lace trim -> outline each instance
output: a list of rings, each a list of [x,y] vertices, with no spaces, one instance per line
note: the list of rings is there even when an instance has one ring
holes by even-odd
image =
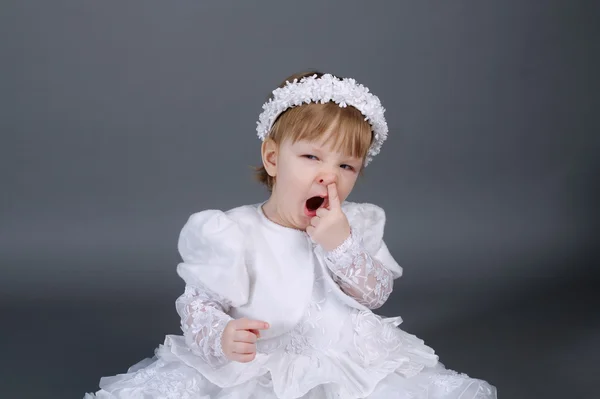
[[[234,319],[227,314],[231,306],[229,302],[207,289],[190,286],[186,286],[185,291],[176,301],[177,312],[181,317],[181,328],[187,344],[193,352],[213,367],[217,367],[230,361],[224,355],[221,344],[221,337],[227,323]]]
[[[351,235],[339,246],[333,250],[325,253],[325,260],[333,274],[334,279],[346,293],[354,298],[363,305],[371,309],[375,309],[383,305],[393,290],[393,274],[381,262],[370,256],[364,248],[362,241],[353,230]]]

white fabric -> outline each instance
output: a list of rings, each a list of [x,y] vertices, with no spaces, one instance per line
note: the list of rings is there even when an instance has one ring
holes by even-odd
[[[186,282],[186,291],[177,301],[177,309],[182,319],[183,336],[168,335],[151,360],[147,359],[129,369],[127,373],[101,379],[97,398],[213,398],[218,399],[349,398],[496,398],[495,388],[485,382],[445,369],[432,350],[416,337],[399,329],[400,318],[383,318],[373,313],[366,305],[379,305],[383,297],[367,290],[376,288],[370,278],[348,279],[345,267],[365,273],[364,259],[371,259],[371,271],[379,270],[380,275],[398,276],[402,270],[396,263],[386,264],[384,259],[392,258],[382,241],[383,219],[373,219],[373,215],[384,216],[374,205],[345,203],[343,208],[350,221],[354,242],[342,244],[352,248],[360,268],[337,253],[325,253],[312,243],[305,233],[277,225],[267,220],[258,205],[239,208],[228,212],[206,211],[192,217],[182,232],[180,247],[184,261],[177,269]],[[257,357],[250,363],[231,362],[223,356],[218,343],[225,324],[232,318],[251,316],[271,323],[271,329],[262,332],[257,344]],[[230,231],[239,244],[214,243],[215,238],[228,240],[223,231]],[[205,274],[214,272],[218,264],[228,270],[219,272],[220,279]],[[385,291],[387,286],[383,282],[378,289]],[[348,285],[341,289],[336,280]],[[230,289],[233,284],[240,292]],[[346,291],[356,294],[353,299]],[[379,243],[372,235],[379,235]]]

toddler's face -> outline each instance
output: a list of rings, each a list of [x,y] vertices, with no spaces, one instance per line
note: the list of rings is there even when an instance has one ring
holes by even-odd
[[[319,142],[312,142],[301,140],[294,143],[287,139],[279,147],[277,157],[276,180],[269,206],[271,211],[271,216],[276,222],[285,226],[305,230],[319,207],[328,207],[328,184],[336,184],[340,202],[345,200],[352,190],[355,184],[363,163],[363,159],[349,156],[337,151],[323,141]]]

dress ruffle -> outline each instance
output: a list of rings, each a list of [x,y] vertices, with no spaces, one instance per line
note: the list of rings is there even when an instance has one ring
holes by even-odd
[[[336,344],[328,348],[315,348],[310,340],[300,344],[290,341],[281,341],[271,347],[272,353],[259,353],[251,363],[230,362],[218,368],[213,368],[192,352],[182,336],[169,335],[157,350],[154,362],[148,366],[148,359],[140,370],[130,369],[130,373],[101,379],[101,385],[106,391],[123,393],[127,389],[131,398],[145,398],[146,396],[135,396],[132,381],[138,387],[153,386],[147,379],[154,379],[158,390],[159,374],[163,374],[166,383],[171,376],[180,378],[169,383],[175,385],[180,381],[188,381],[188,385],[178,388],[190,390],[190,396],[195,392],[212,392],[211,398],[253,398],[242,393],[256,391],[258,385],[279,398],[302,398],[321,385],[321,391],[349,398],[358,398],[370,395],[384,378],[393,373],[409,378],[418,374],[425,368],[434,367],[437,363],[437,357],[432,349],[425,345],[422,340],[397,328],[401,318],[383,318],[367,311],[356,311],[349,317],[353,326],[351,335],[339,337]],[[350,342],[350,349],[339,350]],[[231,397],[233,387],[238,393]],[[286,346],[290,351],[280,349]]]

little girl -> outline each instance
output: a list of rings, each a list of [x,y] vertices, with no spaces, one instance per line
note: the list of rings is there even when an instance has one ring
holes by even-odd
[[[178,247],[182,260],[176,271],[186,284],[185,291],[175,302],[184,336],[168,335],[153,357],[131,367],[126,374],[102,378],[97,394],[86,394],[85,398],[267,399],[271,398],[344,399],[496,398],[496,389],[486,382],[446,369],[425,342],[399,329],[400,317],[384,318],[371,312],[384,304],[393,289],[393,280],[403,273],[383,241],[385,212],[375,205],[345,202],[362,170],[379,151],[389,132],[380,100],[354,80],[318,73],[293,75],[277,88],[264,106],[256,129],[261,140],[262,165],[258,176],[271,193],[267,202],[239,207],[228,211],[208,210],[193,214],[180,232]]]

